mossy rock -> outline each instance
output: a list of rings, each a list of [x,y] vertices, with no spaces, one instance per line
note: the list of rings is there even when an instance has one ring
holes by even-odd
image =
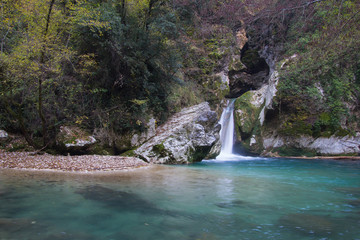
[[[104,146],[100,144],[96,144],[92,146],[88,149],[89,154],[102,155],[114,155],[115,153],[113,148],[108,146]]]
[[[312,136],[313,132],[312,129],[312,125],[302,120],[298,120],[292,121],[294,120],[289,120],[284,123],[279,130],[279,132],[281,135],[288,136],[298,136],[305,135]]]
[[[259,116],[264,106],[264,103],[256,102],[256,97],[257,91],[249,91],[236,99],[235,104],[234,114],[236,129],[240,131],[241,135],[251,135],[253,130],[258,123],[259,125]]]
[[[203,160],[208,154],[211,148],[212,147],[197,147],[192,151],[190,152],[188,160],[190,163],[199,162]]]
[[[261,154],[263,151],[264,150],[263,145],[263,141],[261,133],[262,129],[258,120],[257,122],[252,130],[252,135],[249,136],[241,142],[241,145],[244,150],[249,153],[254,154]]]
[[[121,154],[121,156],[130,157],[135,157],[136,156],[135,152],[136,148],[134,149],[132,149],[125,152]]]
[[[163,143],[159,143],[161,144],[154,145],[152,149],[153,152],[157,154],[161,157],[165,157],[169,154]]]
[[[244,71],[246,68],[246,66],[241,62],[240,58],[232,57],[234,58],[231,58],[229,65],[229,71],[240,72],[240,71]]]
[[[317,156],[317,153],[313,150],[306,149],[287,146],[285,146],[281,147],[272,149],[272,151],[270,152],[276,153],[280,156],[287,157],[291,156],[294,157],[304,157],[302,156],[308,157],[312,157]]]

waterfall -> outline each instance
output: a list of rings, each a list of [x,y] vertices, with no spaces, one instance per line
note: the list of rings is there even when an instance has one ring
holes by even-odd
[[[229,99],[228,102],[227,106],[223,111],[220,120],[221,127],[220,136],[221,146],[222,144],[220,155],[216,158],[219,159],[225,157],[223,156],[228,156],[232,155],[233,150],[234,138],[234,118],[233,114],[234,110],[234,105],[235,99]]]

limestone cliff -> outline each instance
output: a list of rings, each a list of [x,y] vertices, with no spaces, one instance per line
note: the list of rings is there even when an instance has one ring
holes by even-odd
[[[289,33],[283,32],[280,40],[279,31],[274,24],[258,21],[247,27],[247,41],[241,50],[237,69],[229,71],[230,87],[230,97],[236,97],[234,117],[236,125],[237,140],[248,152],[252,153],[272,156],[277,155],[287,156],[292,155],[300,156],[305,155],[355,155],[359,153],[360,139],[360,125],[356,123],[359,115],[358,100],[358,76],[354,72],[354,68],[344,65],[345,77],[339,73],[325,74],[329,67],[339,68],[339,65],[331,65],[319,57],[323,62],[314,62],[314,67],[302,62],[307,56],[297,48],[286,47],[284,41]],[[292,21],[296,20],[297,15],[294,15]],[[348,96],[338,95],[342,92]],[[293,27],[290,22],[287,28]],[[339,75],[344,78],[339,80]]]
[[[205,158],[210,151],[212,147],[219,139],[220,126],[218,122],[217,114],[211,110],[208,103],[204,101],[204,103],[184,109],[170,118],[166,123],[156,129],[156,135],[134,151],[135,155],[148,162],[154,163],[173,164],[181,164],[199,161]]]

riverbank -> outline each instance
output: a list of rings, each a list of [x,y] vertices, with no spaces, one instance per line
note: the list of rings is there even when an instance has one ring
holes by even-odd
[[[149,164],[138,158],[133,157],[111,156],[90,155],[72,156],[64,156],[44,154],[42,155],[35,154],[28,152],[7,152],[0,149],[0,168],[11,169],[43,170],[49,170],[71,172],[80,172],[111,171],[133,169],[149,166]]]
[[[0,169],[13,169],[53,171],[86,173],[87,172],[108,172],[142,168],[143,167],[147,167],[151,165],[138,158],[133,157],[111,156],[91,155],[71,156],[67,156],[44,154],[40,155],[29,152],[8,152],[0,149]],[[300,159],[309,160],[313,159],[326,160],[359,161],[360,160],[360,156],[336,156],[294,157],[289,156],[287,157],[275,157],[277,158]]]

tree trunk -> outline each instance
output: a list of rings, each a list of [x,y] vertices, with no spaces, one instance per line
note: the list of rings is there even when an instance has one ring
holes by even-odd
[[[44,79],[46,75],[43,72],[38,79],[38,113],[41,120],[42,128],[43,142],[43,146],[46,146],[48,143],[48,136],[47,138],[48,133],[47,128],[47,124],[43,111],[43,99],[42,84]],[[40,64],[43,65],[45,64],[45,55],[46,49],[45,45],[51,18],[51,14],[55,0],[51,0],[50,3],[46,20],[46,24],[45,29],[43,35],[43,45],[40,58]],[[43,71],[45,71],[45,68],[43,68]]]
[[[121,23],[125,25],[126,23],[126,19],[125,21],[126,17],[126,0],[121,0],[121,8],[120,12],[121,10],[120,14],[121,18]]]

